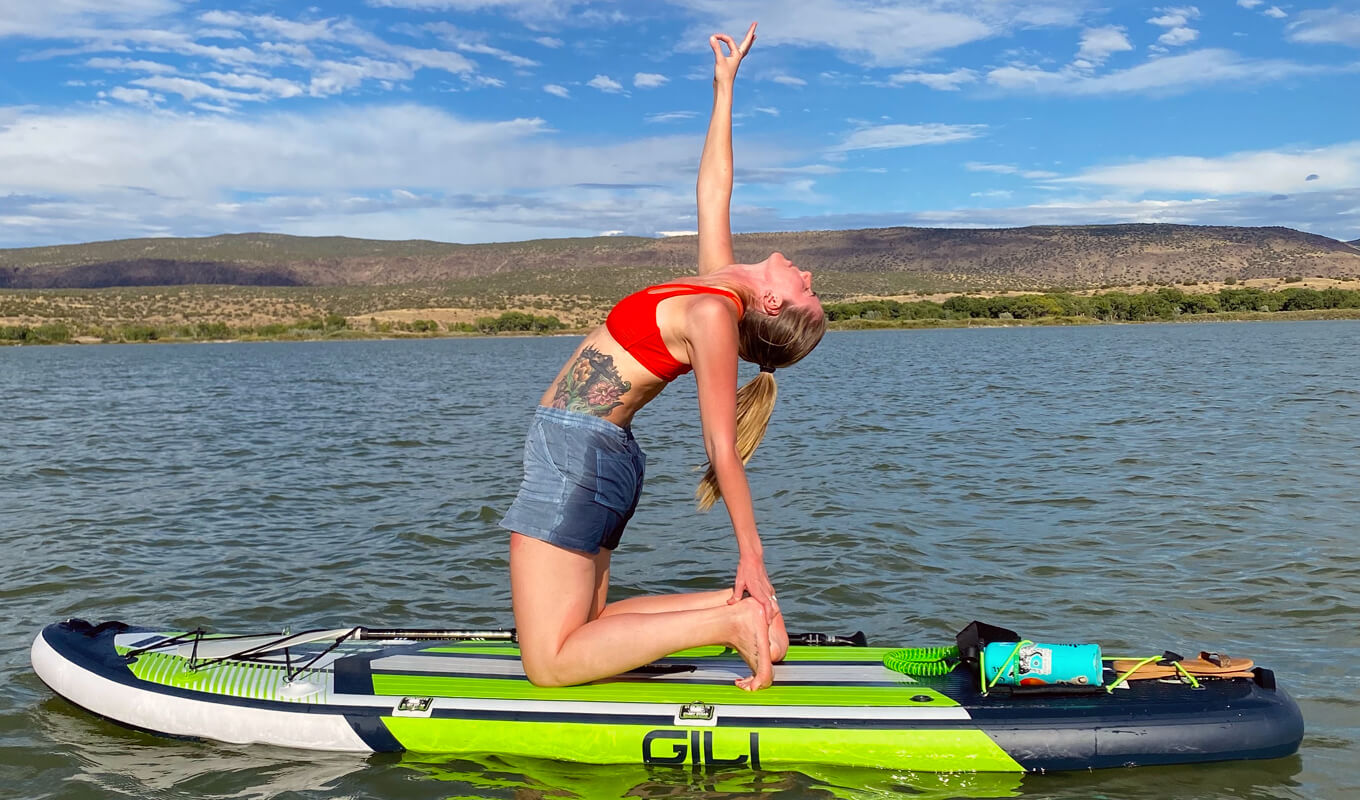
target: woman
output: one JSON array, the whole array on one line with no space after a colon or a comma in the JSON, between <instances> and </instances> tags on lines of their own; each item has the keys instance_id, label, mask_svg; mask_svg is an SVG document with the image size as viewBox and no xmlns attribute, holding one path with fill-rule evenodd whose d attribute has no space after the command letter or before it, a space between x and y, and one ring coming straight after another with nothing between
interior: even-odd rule
<instances>
[{"instance_id":1,"label":"woman","mask_svg":"<svg viewBox=\"0 0 1360 800\"><path fill-rule=\"evenodd\" d=\"M825 331L825 318L808 274L777 252L758 264L733 264L729 212L732 183L731 114L734 78L756 35L754 22L739 46L726 34L709 38L715 57L714 107L698 175L699 276L645 289L618 303L603 326L589 333L543 396L525 445L525 477L516 500L500 525L511 530L510 563L514 612L525 675L538 686L574 685L618 674L689 647L721 644L736 648L753 672L735 684L750 691L772 683L772 661L782 658L789 644L772 585L768 579L743 466L763 435L775 398L774 368L793 364L813 349ZM708 470L697 492L702 508L723 497L738 541L740 557L732 590L682 595L640 597L607 604L610 556L637 504L646 460L628 428L635 413L677 376L691 370L695 372ZM738 357L761 365L761 373L737 391Z\"/></svg>"}]
</instances>

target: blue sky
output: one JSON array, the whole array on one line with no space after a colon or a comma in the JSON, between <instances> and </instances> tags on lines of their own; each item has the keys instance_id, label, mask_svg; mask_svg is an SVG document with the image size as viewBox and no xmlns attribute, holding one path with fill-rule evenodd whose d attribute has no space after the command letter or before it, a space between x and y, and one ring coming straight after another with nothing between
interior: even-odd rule
<instances>
[{"instance_id":1,"label":"blue sky","mask_svg":"<svg viewBox=\"0 0 1360 800\"><path fill-rule=\"evenodd\" d=\"M613 233L660 235L694 230L693 183L711 96L710 31L740 32L759 19L759 40L737 79L735 231L763 231L914 225L963 227L1124 222L1283 225L1345 239L1360 235L1360 0L1275 4L1266 0L1220 0L1195 6L1073 0L590 0L351 0L321 4L242 0L0 0L0 248L128 237L253 231L474 242Z\"/></svg>"}]
</instances>

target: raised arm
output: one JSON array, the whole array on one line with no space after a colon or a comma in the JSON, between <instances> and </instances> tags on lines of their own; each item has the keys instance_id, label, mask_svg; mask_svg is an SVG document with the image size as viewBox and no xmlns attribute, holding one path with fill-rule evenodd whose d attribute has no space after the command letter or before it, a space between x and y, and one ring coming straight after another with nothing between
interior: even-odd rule
<instances>
[{"instance_id":1,"label":"raised arm","mask_svg":"<svg viewBox=\"0 0 1360 800\"><path fill-rule=\"evenodd\" d=\"M768 577L763 558L763 548L757 530L752 500L743 462L737 450L737 320L731 303L709 297L707 302L693 302L686 323L687 330L700 331L703 335L687 336L687 346L696 380L704 447L715 473L723 501L729 515L738 546L739 558L734 581L733 603L748 593L763 606L768 620L773 620L778 612L774 599L774 589Z\"/></svg>"},{"instance_id":2,"label":"raised arm","mask_svg":"<svg viewBox=\"0 0 1360 800\"><path fill-rule=\"evenodd\" d=\"M753 21L740 45L723 33L709 37L715 56L714 99L710 122L701 158L697 183L699 274L707 274L734 263L730 222L730 202L733 185L732 119L733 85L739 65L754 43L756 25Z\"/></svg>"}]
</instances>

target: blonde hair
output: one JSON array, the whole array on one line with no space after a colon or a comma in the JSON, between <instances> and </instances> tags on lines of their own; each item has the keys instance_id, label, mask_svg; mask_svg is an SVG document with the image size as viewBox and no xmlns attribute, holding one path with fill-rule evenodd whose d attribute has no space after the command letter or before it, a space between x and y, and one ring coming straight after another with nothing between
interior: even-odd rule
<instances>
[{"instance_id":1,"label":"blonde hair","mask_svg":"<svg viewBox=\"0 0 1360 800\"><path fill-rule=\"evenodd\" d=\"M773 373L775 368L790 366L803 358L817 346L826 331L826 317L819 307L799 306L785 307L780 314L772 316L751 307L753 303L749 299L745 303L746 310L738 324L738 352L742 359L760 365L761 371L736 392L736 450L743 464L748 463L764 436L777 398L777 385ZM721 496L715 470L710 462L695 491L700 510L709 510Z\"/></svg>"}]
</instances>

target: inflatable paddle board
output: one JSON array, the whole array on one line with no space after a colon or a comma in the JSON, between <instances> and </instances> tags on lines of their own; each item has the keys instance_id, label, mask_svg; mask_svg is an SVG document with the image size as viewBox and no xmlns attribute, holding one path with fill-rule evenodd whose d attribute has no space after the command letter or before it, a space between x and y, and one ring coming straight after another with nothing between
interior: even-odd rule
<instances>
[{"instance_id":1,"label":"inflatable paddle board","mask_svg":"<svg viewBox=\"0 0 1360 800\"><path fill-rule=\"evenodd\" d=\"M758 769L800 763L923 771L1031 772L1282 757L1296 752L1304 730L1298 707L1267 669L1255 668L1248 677L1199 679L1197 689L1177 679L1130 681L1117 689L982 690L974 673L961 669L933 677L909 676L883 666L890 648L794 644L775 670L774 687L746 693L731 683L750 671L736 654L719 646L685 651L609 680L565 688L538 688L526 680L511 633L352 628L291 634L221 635L69 620L47 626L32 643L31 658L36 673L54 692L88 711L127 726L170 736L332 751L497 754L591 763ZM825 642L834 638L809 633L794 641Z\"/></svg>"}]
</instances>

